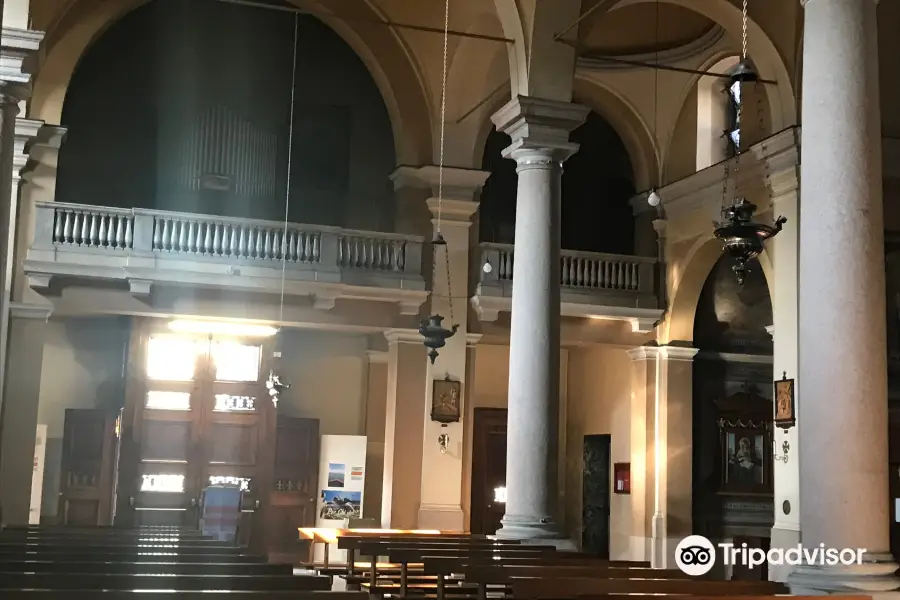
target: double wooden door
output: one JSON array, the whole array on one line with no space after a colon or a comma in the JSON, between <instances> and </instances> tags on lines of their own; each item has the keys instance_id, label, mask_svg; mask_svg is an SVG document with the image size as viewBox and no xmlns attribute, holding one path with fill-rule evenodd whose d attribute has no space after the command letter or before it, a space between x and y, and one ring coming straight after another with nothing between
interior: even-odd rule
<instances>
[{"instance_id":1,"label":"double wooden door","mask_svg":"<svg viewBox=\"0 0 900 600\"><path fill-rule=\"evenodd\" d=\"M125 525L165 525L196 526L200 515L201 491L210 484L223 483L239 484L244 491L242 507L252 513L266 501L272 479L275 424L275 411L264 384L268 371L266 358L268 353L265 340L183 335L145 327L132 336L119 466L116 522Z\"/></svg>"},{"instance_id":2,"label":"double wooden door","mask_svg":"<svg viewBox=\"0 0 900 600\"><path fill-rule=\"evenodd\" d=\"M474 412L471 498L470 509L470 529L472 533L493 535L500 527L505 508L506 451L507 447L507 409L476 408Z\"/></svg>"}]
</instances>

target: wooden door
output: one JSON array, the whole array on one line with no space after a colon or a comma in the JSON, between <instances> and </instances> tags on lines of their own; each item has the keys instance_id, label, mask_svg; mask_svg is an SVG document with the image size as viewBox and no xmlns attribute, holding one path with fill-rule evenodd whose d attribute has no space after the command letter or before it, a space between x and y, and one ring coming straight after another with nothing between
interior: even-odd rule
<instances>
[{"instance_id":1,"label":"wooden door","mask_svg":"<svg viewBox=\"0 0 900 600\"><path fill-rule=\"evenodd\" d=\"M582 551L605 559L609 559L610 543L610 505L611 471L610 464L611 438L609 434L584 435L583 448L582 519Z\"/></svg>"},{"instance_id":2,"label":"wooden door","mask_svg":"<svg viewBox=\"0 0 900 600\"><path fill-rule=\"evenodd\" d=\"M271 494L271 502L265 518L270 552L290 553L296 551L298 538L297 527L313 527L316 520L315 509L317 505L319 450L319 422L315 419L296 418L278 415L276 423L274 462L274 485Z\"/></svg>"},{"instance_id":3,"label":"wooden door","mask_svg":"<svg viewBox=\"0 0 900 600\"><path fill-rule=\"evenodd\" d=\"M271 480L274 410L264 385L266 347L263 340L216 338L209 336L176 335L150 326L138 327L131 344L120 468L119 523L126 525L171 525L197 527L200 512L199 505L202 490L212 483L233 483L242 486L250 504L255 508L257 498L264 502Z\"/></svg>"},{"instance_id":4,"label":"wooden door","mask_svg":"<svg viewBox=\"0 0 900 600\"><path fill-rule=\"evenodd\" d=\"M505 512L505 500L496 497L495 491L499 488L505 491L507 413L507 409L476 408L474 411L471 500L470 509L470 529L472 533L493 535L500 527L502 518Z\"/></svg>"},{"instance_id":5,"label":"wooden door","mask_svg":"<svg viewBox=\"0 0 900 600\"><path fill-rule=\"evenodd\" d=\"M115 462L117 413L113 411L86 409L66 409L65 414L59 504L59 517L63 525L82 526L110 525L111 521Z\"/></svg>"}]
</instances>

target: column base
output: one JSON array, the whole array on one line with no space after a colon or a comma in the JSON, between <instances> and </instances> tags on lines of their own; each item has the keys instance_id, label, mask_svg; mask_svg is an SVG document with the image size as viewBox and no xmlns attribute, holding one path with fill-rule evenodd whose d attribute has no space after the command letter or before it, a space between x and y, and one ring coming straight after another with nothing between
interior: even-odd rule
<instances>
[{"instance_id":1,"label":"column base","mask_svg":"<svg viewBox=\"0 0 900 600\"><path fill-rule=\"evenodd\" d=\"M800 530L781 527L777 524L771 528L770 548L786 550L790 548L796 548L800 543ZM795 567L791 565L784 564L779 566L768 565L768 577L770 581L779 582L785 582Z\"/></svg>"},{"instance_id":2,"label":"column base","mask_svg":"<svg viewBox=\"0 0 900 600\"><path fill-rule=\"evenodd\" d=\"M554 519L547 517L515 516L505 515L501 521L502 526L495 534L497 538L522 540L524 543L553 545L560 549L576 549L575 544L564 536Z\"/></svg>"},{"instance_id":3,"label":"column base","mask_svg":"<svg viewBox=\"0 0 900 600\"><path fill-rule=\"evenodd\" d=\"M417 521L417 528L424 530L432 530L461 532L465 530L463 509L458 505L421 504L418 510Z\"/></svg>"},{"instance_id":4,"label":"column base","mask_svg":"<svg viewBox=\"0 0 900 600\"><path fill-rule=\"evenodd\" d=\"M866 562L860 565L838 565L834 566L806 565L795 566L786 581L792 595L817 595L862 593L878 598L887 597L900 599L900 579L896 574L898 565L890 554L867 554L863 557Z\"/></svg>"}]
</instances>

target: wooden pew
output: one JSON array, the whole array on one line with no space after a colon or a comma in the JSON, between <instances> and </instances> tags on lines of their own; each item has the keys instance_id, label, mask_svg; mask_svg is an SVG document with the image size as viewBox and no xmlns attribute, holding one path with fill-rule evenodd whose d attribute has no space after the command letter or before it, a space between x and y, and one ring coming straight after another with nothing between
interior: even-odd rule
<instances>
[{"instance_id":1,"label":"wooden pew","mask_svg":"<svg viewBox=\"0 0 900 600\"><path fill-rule=\"evenodd\" d=\"M0 597L12 590L29 589L73 590L164 590L168 589L189 590L242 590L246 591L263 590L268 591L297 590L310 591L315 590L326 591L331 589L330 578L322 576L268 575L178 575L91 573L79 573L69 572L52 574L25 572L0 572Z\"/></svg>"},{"instance_id":2,"label":"wooden pew","mask_svg":"<svg viewBox=\"0 0 900 600\"><path fill-rule=\"evenodd\" d=\"M58 574L72 572L78 573L113 574L132 574L224 575L238 573L244 575L293 575L293 565L258 562L246 562L242 563L218 562L186 563L182 562L158 561L147 562L133 561L58 562L50 560L12 560L10 561L0 561L0 572L31 572L45 574Z\"/></svg>"},{"instance_id":3,"label":"wooden pew","mask_svg":"<svg viewBox=\"0 0 900 600\"><path fill-rule=\"evenodd\" d=\"M617 579L556 577L552 578L524 578L514 577L511 582L514 598L521 600L551 599L555 600L572 599L579 599L583 596L602 596L616 594L664 594L698 596L702 595L713 596L775 595L789 593L785 585L773 582L757 582L669 579Z\"/></svg>"},{"instance_id":4,"label":"wooden pew","mask_svg":"<svg viewBox=\"0 0 900 600\"><path fill-rule=\"evenodd\" d=\"M211 594L206 591L153 591L99 590L60 591L54 590L18 590L9 600L203 600L210 600ZM250 600L265 600L272 598L279 600L369 600L369 596L366 592L324 591L236 591L227 593L227 599ZM218 594L212 594L213 598Z\"/></svg>"}]
</instances>

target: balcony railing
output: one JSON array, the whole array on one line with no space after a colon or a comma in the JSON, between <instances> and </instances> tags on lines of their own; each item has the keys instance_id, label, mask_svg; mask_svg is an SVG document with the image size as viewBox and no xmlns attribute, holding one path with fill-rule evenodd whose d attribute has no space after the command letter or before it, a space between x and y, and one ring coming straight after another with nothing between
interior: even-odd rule
<instances>
[{"instance_id":1,"label":"balcony railing","mask_svg":"<svg viewBox=\"0 0 900 600\"><path fill-rule=\"evenodd\" d=\"M661 313L657 296L658 280L657 262L656 258L563 250L560 260L560 278L562 310L564 315L601 316L633 320L642 327L651 325ZM480 249L479 279L474 300L483 320L494 320L499 312L509 310L512 288L514 258L514 247L508 244L482 243Z\"/></svg>"},{"instance_id":2,"label":"balcony railing","mask_svg":"<svg viewBox=\"0 0 900 600\"><path fill-rule=\"evenodd\" d=\"M140 209L126 209L50 202L36 204L34 237L26 262L26 272L54 275L78 275L90 267L132 269L131 277L165 282L164 271L209 273L211 265L221 265L231 270L214 272L234 275L243 267L258 278L280 277L283 264L286 279L405 289L425 292L422 268L422 237L348 230L338 228L216 216ZM70 273L66 265L85 267Z\"/></svg>"},{"instance_id":3,"label":"balcony railing","mask_svg":"<svg viewBox=\"0 0 900 600\"><path fill-rule=\"evenodd\" d=\"M646 257L619 255L563 250L561 258L561 276L560 285L564 288L587 291L596 290L655 293L655 277L656 259ZM488 272L482 271L481 280L482 285L500 285L504 282L512 282L514 255L513 246L505 244L481 243L482 263L492 265Z\"/></svg>"}]
</instances>

